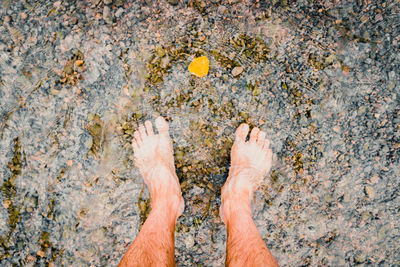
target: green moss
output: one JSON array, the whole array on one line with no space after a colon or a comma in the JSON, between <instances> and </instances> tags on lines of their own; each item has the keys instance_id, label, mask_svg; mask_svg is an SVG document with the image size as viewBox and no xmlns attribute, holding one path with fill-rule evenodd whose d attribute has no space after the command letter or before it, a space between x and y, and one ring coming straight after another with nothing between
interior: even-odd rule
<instances>
[{"instance_id":1,"label":"green moss","mask_svg":"<svg viewBox=\"0 0 400 267\"><path fill-rule=\"evenodd\" d=\"M230 72L234 67L239 66L240 66L240 63L238 61L230 59L229 57L222 54L221 50L217 50L215 49L211 51L211 52L214 57L214 58L219 64L225 68Z\"/></svg>"},{"instance_id":2,"label":"green moss","mask_svg":"<svg viewBox=\"0 0 400 267\"><path fill-rule=\"evenodd\" d=\"M266 62L268 60L268 56L270 52L270 50L265 41L261 38L257 36L255 37L244 34L238 36L229 40L230 43L235 49L238 57L244 60L250 60L251 62L258 63Z\"/></svg>"},{"instance_id":3,"label":"green moss","mask_svg":"<svg viewBox=\"0 0 400 267\"><path fill-rule=\"evenodd\" d=\"M88 152L87 156L92 155L93 155L97 158L100 150L103 146L105 139L104 132L103 130L104 124L99 115L97 114L89 114L88 117L88 124L86 128L91 136L92 138L92 144Z\"/></svg>"},{"instance_id":4,"label":"green moss","mask_svg":"<svg viewBox=\"0 0 400 267\"><path fill-rule=\"evenodd\" d=\"M150 88L163 81L165 75L167 75L173 64L179 61L186 59L187 52L187 48L184 46L177 46L172 44L165 47L157 46L157 48L152 51L152 55L149 61L146 65L148 73L147 78L146 76L147 82L146 87Z\"/></svg>"},{"instance_id":5,"label":"green moss","mask_svg":"<svg viewBox=\"0 0 400 267\"><path fill-rule=\"evenodd\" d=\"M6 206L9 217L8 221L9 229L8 233L4 236L0 236L0 244L5 253L0 255L0 259L4 258L9 257L9 243L11 236L15 230L18 223L20 219L20 215L21 205L16 205L13 200L14 200L17 192L15 181L17 177L21 174L22 162L21 144L19 137L14 139L14 147L13 152L14 156L8 164L8 168L10 169L11 173L10 177L4 181L1 187L1 193L3 194L4 202Z\"/></svg>"},{"instance_id":6,"label":"green moss","mask_svg":"<svg viewBox=\"0 0 400 267\"><path fill-rule=\"evenodd\" d=\"M258 84L259 82L257 81L253 83L248 83L247 86L247 90L251 92L254 97L258 96L260 94L260 90Z\"/></svg>"},{"instance_id":7,"label":"green moss","mask_svg":"<svg viewBox=\"0 0 400 267\"><path fill-rule=\"evenodd\" d=\"M320 70L324 69L327 65L325 59L317 55L311 54L310 54L308 58L308 63L310 63L315 69Z\"/></svg>"},{"instance_id":8,"label":"green moss","mask_svg":"<svg viewBox=\"0 0 400 267\"><path fill-rule=\"evenodd\" d=\"M145 188L146 187L143 187L139 195L138 202L139 213L140 223L139 227L141 228L146 220L151 210L151 205L150 198L144 198L143 195Z\"/></svg>"},{"instance_id":9,"label":"green moss","mask_svg":"<svg viewBox=\"0 0 400 267\"><path fill-rule=\"evenodd\" d=\"M83 79L83 75L81 74L85 71L85 67L84 56L82 52L78 50L75 50L71 58L66 63L63 69L63 71L59 80L60 84L68 84L72 86L75 86L79 81Z\"/></svg>"},{"instance_id":10,"label":"green moss","mask_svg":"<svg viewBox=\"0 0 400 267\"><path fill-rule=\"evenodd\" d=\"M41 252L42 251L45 256L46 260L45 262L45 266L50 266L50 264L54 262L58 259L61 259L63 256L64 249L60 249L54 246L50 240L50 233L46 231L42 231L40 235L39 243L40 247ZM36 265L38 265L40 260L40 257L36 257ZM45 255L50 254L49 257ZM46 252L50 251L50 253Z\"/></svg>"}]
</instances>

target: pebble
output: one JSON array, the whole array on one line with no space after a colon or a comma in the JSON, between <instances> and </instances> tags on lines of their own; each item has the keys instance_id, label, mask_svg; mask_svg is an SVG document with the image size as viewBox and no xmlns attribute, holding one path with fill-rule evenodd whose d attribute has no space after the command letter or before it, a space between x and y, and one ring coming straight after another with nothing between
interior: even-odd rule
<instances>
[{"instance_id":1,"label":"pebble","mask_svg":"<svg viewBox=\"0 0 400 267\"><path fill-rule=\"evenodd\" d=\"M60 7L62 2L60 1L55 1L53 4L53 5L55 8L59 8Z\"/></svg>"},{"instance_id":2,"label":"pebble","mask_svg":"<svg viewBox=\"0 0 400 267\"><path fill-rule=\"evenodd\" d=\"M192 235L188 233L185 239L185 245L187 249L188 247L188 249L192 247L193 247L193 246L195 242L193 235Z\"/></svg>"},{"instance_id":3,"label":"pebble","mask_svg":"<svg viewBox=\"0 0 400 267\"><path fill-rule=\"evenodd\" d=\"M73 25L77 24L78 22L78 18L76 17L72 17L70 21L70 24Z\"/></svg>"},{"instance_id":4,"label":"pebble","mask_svg":"<svg viewBox=\"0 0 400 267\"><path fill-rule=\"evenodd\" d=\"M78 67L83 65L84 63L84 61L82 60L76 60L75 63L76 67L77 65Z\"/></svg>"},{"instance_id":5,"label":"pebble","mask_svg":"<svg viewBox=\"0 0 400 267\"><path fill-rule=\"evenodd\" d=\"M111 18L111 14L110 9L108 6L104 6L103 11L103 19L108 23L112 22Z\"/></svg>"},{"instance_id":6,"label":"pebble","mask_svg":"<svg viewBox=\"0 0 400 267\"><path fill-rule=\"evenodd\" d=\"M170 59L168 55L164 57L163 57L161 61L160 67L162 68L166 68L168 65L170 61Z\"/></svg>"},{"instance_id":7,"label":"pebble","mask_svg":"<svg viewBox=\"0 0 400 267\"><path fill-rule=\"evenodd\" d=\"M339 133L341 132L341 127L338 125L337 125L333 127L334 132Z\"/></svg>"},{"instance_id":8,"label":"pebble","mask_svg":"<svg viewBox=\"0 0 400 267\"><path fill-rule=\"evenodd\" d=\"M168 0L168 3L172 5L177 5L179 2L179 0Z\"/></svg>"},{"instance_id":9,"label":"pebble","mask_svg":"<svg viewBox=\"0 0 400 267\"><path fill-rule=\"evenodd\" d=\"M166 52L165 51L162 47L163 46L157 46L156 49L156 51L159 57L161 57L165 56Z\"/></svg>"},{"instance_id":10,"label":"pebble","mask_svg":"<svg viewBox=\"0 0 400 267\"><path fill-rule=\"evenodd\" d=\"M43 258L46 256L45 252L41 250L40 249L37 253L37 255Z\"/></svg>"},{"instance_id":11,"label":"pebble","mask_svg":"<svg viewBox=\"0 0 400 267\"><path fill-rule=\"evenodd\" d=\"M365 191L369 198L371 199L375 198L375 191L373 187L367 185L366 187L365 185Z\"/></svg>"},{"instance_id":12,"label":"pebble","mask_svg":"<svg viewBox=\"0 0 400 267\"><path fill-rule=\"evenodd\" d=\"M243 67L238 66L240 67L235 67L232 71L232 75L235 77L239 75L243 72Z\"/></svg>"},{"instance_id":13,"label":"pebble","mask_svg":"<svg viewBox=\"0 0 400 267\"><path fill-rule=\"evenodd\" d=\"M122 8L120 8L116 11L115 16L115 17L119 18L122 14L124 11L124 9Z\"/></svg>"}]
</instances>

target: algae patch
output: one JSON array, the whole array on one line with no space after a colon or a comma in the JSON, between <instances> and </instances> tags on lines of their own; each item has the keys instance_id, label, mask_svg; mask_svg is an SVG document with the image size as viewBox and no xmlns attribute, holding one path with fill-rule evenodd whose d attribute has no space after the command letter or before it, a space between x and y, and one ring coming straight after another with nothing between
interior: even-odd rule
<instances>
[{"instance_id":1,"label":"algae patch","mask_svg":"<svg viewBox=\"0 0 400 267\"><path fill-rule=\"evenodd\" d=\"M14 139L14 145L13 152L14 156L8 164L8 168L9 168L11 172L11 176L7 179L6 179L1 187L1 193L3 194L4 200L3 204L7 211L9 215L8 223L9 227L9 232L4 236L0 236L0 246L4 249L4 254L0 254L0 259L7 258L11 256L9 253L10 241L11 237L15 230L17 225L20 220L20 212L22 204L17 205L14 201L17 193L17 189L15 183L16 179L21 173L23 162L27 162L26 161L25 155L22 154L21 149L21 145L20 138L18 137Z\"/></svg>"},{"instance_id":2,"label":"algae patch","mask_svg":"<svg viewBox=\"0 0 400 267\"><path fill-rule=\"evenodd\" d=\"M102 148L105 140L105 134L103 130L104 126L104 122L103 122L98 114L89 114L88 117L88 124L86 128L91 136L92 138L92 143L88 152L87 156L93 155L96 158L98 158L98 155Z\"/></svg>"}]
</instances>

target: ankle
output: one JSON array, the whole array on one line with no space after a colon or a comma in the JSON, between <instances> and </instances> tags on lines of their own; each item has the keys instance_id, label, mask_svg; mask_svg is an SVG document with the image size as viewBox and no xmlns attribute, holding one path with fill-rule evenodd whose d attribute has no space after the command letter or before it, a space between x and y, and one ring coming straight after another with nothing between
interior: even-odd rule
<instances>
[{"instance_id":1,"label":"ankle","mask_svg":"<svg viewBox=\"0 0 400 267\"><path fill-rule=\"evenodd\" d=\"M232 218L236 216L247 216L251 217L250 194L249 192L238 192L234 193L230 192L224 192L221 196L222 204L221 208L223 213L223 220L224 220L226 224Z\"/></svg>"},{"instance_id":2,"label":"ankle","mask_svg":"<svg viewBox=\"0 0 400 267\"><path fill-rule=\"evenodd\" d=\"M153 208L159 207L162 208L174 209L178 207L179 207L180 201L181 203L182 195L177 192L173 192L172 190L168 192L160 192L151 194L151 203Z\"/></svg>"},{"instance_id":3,"label":"ankle","mask_svg":"<svg viewBox=\"0 0 400 267\"><path fill-rule=\"evenodd\" d=\"M253 191L252 185L249 181L250 177L240 174L233 174L230 172L226 182L221 191L221 199L223 203L226 200L239 204L246 203L250 203L250 201Z\"/></svg>"},{"instance_id":4,"label":"ankle","mask_svg":"<svg viewBox=\"0 0 400 267\"><path fill-rule=\"evenodd\" d=\"M181 205L182 197L177 195L170 195L172 194L163 196L159 195L152 197L151 202L151 212L152 212L165 215L172 218L176 220L179 216L180 207Z\"/></svg>"}]
</instances>

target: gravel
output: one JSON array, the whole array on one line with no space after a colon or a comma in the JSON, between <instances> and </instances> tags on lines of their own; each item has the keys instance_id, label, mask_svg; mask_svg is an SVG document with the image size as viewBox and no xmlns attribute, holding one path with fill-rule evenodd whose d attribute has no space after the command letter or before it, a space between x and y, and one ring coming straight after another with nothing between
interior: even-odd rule
<instances>
[{"instance_id":1,"label":"gravel","mask_svg":"<svg viewBox=\"0 0 400 267\"><path fill-rule=\"evenodd\" d=\"M176 227L176 261L179 266L223 266L225 258L226 229L218 215L220 191L229 171L229 152L235 128L242 122L262 128L271 140L274 157L273 169L253 201L253 218L263 238L281 266L344 266L363 265L392 266L400 264L399 237L400 140L399 25L400 2L396 1L356 1L337 4L331 2L245 1L134 1L73 1L3 1L0 11L0 258L1 266L28 265L116 266L137 234L149 211L148 193L134 164L130 141L138 123L162 115L168 118L174 143L177 170L186 204L185 210ZM192 59L204 55L210 59L210 71L205 78L192 77L187 68Z\"/></svg>"}]
</instances>

